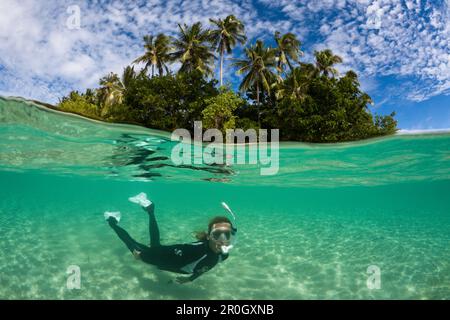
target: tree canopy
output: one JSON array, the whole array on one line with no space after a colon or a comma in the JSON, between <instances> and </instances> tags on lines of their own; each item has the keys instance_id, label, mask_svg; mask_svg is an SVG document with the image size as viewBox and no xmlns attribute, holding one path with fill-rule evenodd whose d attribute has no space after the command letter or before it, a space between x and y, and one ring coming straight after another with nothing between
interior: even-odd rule
<instances>
[{"instance_id":1,"label":"tree canopy","mask_svg":"<svg viewBox=\"0 0 450 320\"><path fill-rule=\"evenodd\" d=\"M204 28L200 22L189 25L179 25L179 33L174 38L163 34L144 36L144 53L131 62L135 65L126 67L121 75L111 73L100 79L98 88L81 93L74 91L62 98L59 104L60 109L107 121L132 123L163 130L171 131L177 128L185 128L192 131L194 121L203 120L205 129L214 128L221 130L236 128L247 129L251 128L280 129L280 139L314 142L334 142L355 140L396 133L395 111L388 115L373 115L368 107L373 103L369 95L361 90L357 74L352 69L340 75L336 66L344 60L329 49L314 52L314 62L302 61L301 43L294 34L274 32L275 47L269 46L260 40L247 44L242 57L230 63L240 80L237 91L222 86L223 62L226 54L230 54L238 44L244 44L247 40L243 23L233 15L220 19L210 19L212 29ZM219 61L219 81L213 77L214 60ZM171 72L170 64L180 67L176 73ZM144 65L140 71L133 69L139 64Z\"/></svg>"}]
</instances>

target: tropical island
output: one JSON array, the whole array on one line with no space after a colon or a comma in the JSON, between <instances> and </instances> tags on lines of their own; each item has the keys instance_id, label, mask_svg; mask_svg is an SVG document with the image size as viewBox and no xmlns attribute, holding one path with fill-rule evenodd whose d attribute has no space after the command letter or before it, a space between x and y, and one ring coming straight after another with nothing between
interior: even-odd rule
<instances>
[{"instance_id":1,"label":"tropical island","mask_svg":"<svg viewBox=\"0 0 450 320\"><path fill-rule=\"evenodd\" d=\"M68 96L62 98L57 106L59 110L75 113L91 118L104 121L136 124L155 129L170 131L179 128L193 129L193 121L202 120L204 129L215 128L222 130L238 128L245 129L280 129L280 140L314 142L335 142L357 140L396 133L397 127L394 112L389 115L372 115L367 106L373 103L369 95L361 90L357 74L351 70L340 76L335 66L343 60L329 49L314 52L315 63L302 62L301 43L293 33L282 34L274 32L275 47L267 46L261 39L243 48L243 55L240 59L229 58L236 73L242 77L237 93L232 89L230 84L223 85L224 60L238 44L245 45L247 40L243 23L231 14L224 19L210 19L211 29L204 28L200 22L190 25L178 25L179 31L176 38L161 34L143 36L145 52L124 69L122 75L111 73L100 79L99 88L87 89L83 94L73 90ZM219 63L219 81L213 77L214 63ZM168 68L171 64L180 65L176 74ZM135 70L136 64L145 64L141 70Z\"/></svg>"}]
</instances>

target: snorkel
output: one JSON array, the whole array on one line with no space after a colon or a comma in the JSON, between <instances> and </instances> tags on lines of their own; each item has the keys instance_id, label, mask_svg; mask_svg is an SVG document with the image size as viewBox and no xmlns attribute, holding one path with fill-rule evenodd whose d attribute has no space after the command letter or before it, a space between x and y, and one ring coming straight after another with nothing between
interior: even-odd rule
<instances>
[{"instance_id":1,"label":"snorkel","mask_svg":"<svg viewBox=\"0 0 450 320\"><path fill-rule=\"evenodd\" d=\"M226 245L221 246L222 253L227 254L228 254L229 250L233 248L234 246L230 244L231 245L225 246Z\"/></svg>"},{"instance_id":2,"label":"snorkel","mask_svg":"<svg viewBox=\"0 0 450 320\"><path fill-rule=\"evenodd\" d=\"M222 206L233 218L234 223L231 226L232 231L231 234L235 237L237 230L238 229L233 226L236 224L236 218L234 214L228 205L224 202L221 203ZM234 246L235 242L235 240L233 245L231 241L229 245L222 245L221 248L222 253L227 254L228 254L229 250L231 250Z\"/></svg>"}]
</instances>

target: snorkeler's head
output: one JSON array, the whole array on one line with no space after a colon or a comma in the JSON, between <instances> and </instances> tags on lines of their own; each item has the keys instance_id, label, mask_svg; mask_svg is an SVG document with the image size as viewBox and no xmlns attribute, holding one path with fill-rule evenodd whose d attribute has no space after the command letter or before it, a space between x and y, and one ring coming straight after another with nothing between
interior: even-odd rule
<instances>
[{"instance_id":1,"label":"snorkeler's head","mask_svg":"<svg viewBox=\"0 0 450 320\"><path fill-rule=\"evenodd\" d=\"M203 231L195 233L195 237L199 240L203 241L207 241L209 246L214 252L219 253L227 253L232 246L232 241L233 241L236 229L233 226L231 221L227 217L221 216L216 216L209 221L208 228L207 232Z\"/></svg>"},{"instance_id":2,"label":"snorkeler's head","mask_svg":"<svg viewBox=\"0 0 450 320\"><path fill-rule=\"evenodd\" d=\"M206 232L197 233L197 238L201 240L207 240L210 248L216 253L221 253L223 252L222 248L230 245L231 241L234 231L231 221L227 217L221 216L216 216L209 221L208 227L208 231Z\"/></svg>"},{"instance_id":3,"label":"snorkeler's head","mask_svg":"<svg viewBox=\"0 0 450 320\"><path fill-rule=\"evenodd\" d=\"M216 224L212 231L207 237L208 242L210 249L216 253L228 253L228 248L224 252L224 247L226 248L231 245L231 229L229 224L225 223L219 223L221 224Z\"/></svg>"},{"instance_id":4,"label":"snorkeler's head","mask_svg":"<svg viewBox=\"0 0 450 320\"><path fill-rule=\"evenodd\" d=\"M210 234L213 229L219 225L223 225L228 224L228 225L231 231L232 227L232 224L230 220L227 217L223 216L216 216L209 221L208 228L208 235Z\"/></svg>"}]
</instances>

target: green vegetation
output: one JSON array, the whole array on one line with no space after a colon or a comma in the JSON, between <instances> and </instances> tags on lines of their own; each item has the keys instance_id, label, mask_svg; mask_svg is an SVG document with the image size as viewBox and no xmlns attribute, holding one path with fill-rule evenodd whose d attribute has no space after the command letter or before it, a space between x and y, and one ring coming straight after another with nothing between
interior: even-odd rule
<instances>
[{"instance_id":1,"label":"green vegetation","mask_svg":"<svg viewBox=\"0 0 450 320\"><path fill-rule=\"evenodd\" d=\"M247 129L251 128L280 129L280 139L313 142L332 142L356 140L395 133L396 129L395 113L373 116L368 108L372 101L368 95L361 91L357 75L351 70L340 76L335 66L343 60L328 49L314 53L315 63L302 62L301 42L291 33L281 34L275 31L274 38L275 47L267 46L261 39L245 48L241 58L231 60L237 74L242 76L238 92L222 85L225 55L230 54L235 46L246 42L244 26L236 17L231 15L223 19L210 19L213 29L205 29L201 23L179 26L179 34L174 38L161 34L144 36L144 54L134 60L132 64L145 64L141 71L135 71L134 66L129 66L124 69L122 76L112 73L99 80L100 88L89 89L84 93L72 92L58 103L59 109L107 121L139 124L152 128L171 131L177 128L193 129L193 121L202 120L204 129L215 128L222 130L237 128ZM212 77L215 59L219 62L219 82ZM176 73L170 72L168 65L176 63L181 66Z\"/></svg>"},{"instance_id":2,"label":"green vegetation","mask_svg":"<svg viewBox=\"0 0 450 320\"><path fill-rule=\"evenodd\" d=\"M226 89L222 87L221 92L217 96L210 98L206 100L206 108L202 111L203 119L203 127L206 129L215 128L221 130L224 134L226 131L226 129L233 129L237 127L235 121L237 117L234 114L236 109L241 106L245 106L245 101L241 98L237 96L230 90Z\"/></svg>"},{"instance_id":3,"label":"green vegetation","mask_svg":"<svg viewBox=\"0 0 450 320\"><path fill-rule=\"evenodd\" d=\"M236 41L244 45L247 39L244 32L244 26L240 20L236 19L233 15L229 15L224 20L218 19L219 20L210 19L211 23L215 25L216 29L211 30L209 38L211 42L212 46L220 55L220 86L224 85L223 84L223 61L225 53L230 54L232 53L232 49L236 46Z\"/></svg>"}]
</instances>

